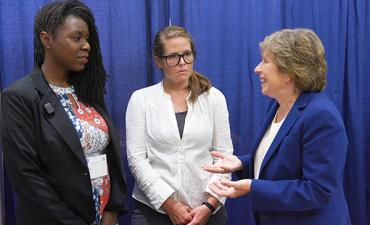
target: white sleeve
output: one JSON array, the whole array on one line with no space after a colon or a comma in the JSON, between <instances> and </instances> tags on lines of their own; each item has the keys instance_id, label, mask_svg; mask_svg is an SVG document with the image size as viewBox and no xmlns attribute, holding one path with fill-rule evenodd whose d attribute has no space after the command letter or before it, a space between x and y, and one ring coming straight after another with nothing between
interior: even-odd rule
<instances>
[{"instance_id":1,"label":"white sleeve","mask_svg":"<svg viewBox=\"0 0 370 225\"><path fill-rule=\"evenodd\" d=\"M218 151L227 154L233 154L233 148L231 136L230 132L229 117L226 100L224 96L220 91L215 88L213 88L209 91L213 91L211 98L211 101L214 119L214 125L212 141L212 151ZM207 192L216 198L222 203L224 204L227 199L224 197L220 197L211 190L209 189L208 184L215 179L226 178L230 180L232 175L230 174L213 174L213 175L207 185L205 191ZM213 160L213 164L217 163L221 159L215 158Z\"/></svg>"},{"instance_id":2,"label":"white sleeve","mask_svg":"<svg viewBox=\"0 0 370 225\"><path fill-rule=\"evenodd\" d=\"M126 130L127 152L127 157L130 170L135 179L139 189L143 192L152 205L157 209L161 207L165 200L174 193L174 189L164 181L161 177L151 166L148 157L147 150L148 146L147 142L146 123L145 109L147 106L143 95L137 92L134 92L129 101L126 113Z\"/></svg>"}]
</instances>

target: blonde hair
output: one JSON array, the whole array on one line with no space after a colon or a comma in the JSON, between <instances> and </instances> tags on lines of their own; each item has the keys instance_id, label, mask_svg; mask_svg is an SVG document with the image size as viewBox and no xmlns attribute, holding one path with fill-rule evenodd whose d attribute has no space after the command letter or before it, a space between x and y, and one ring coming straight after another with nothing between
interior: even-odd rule
<instances>
[{"instance_id":1,"label":"blonde hair","mask_svg":"<svg viewBox=\"0 0 370 225\"><path fill-rule=\"evenodd\" d=\"M318 36L311 29L284 29L267 36L259 45L263 54L266 53L271 53L273 57L273 61L281 72L287 73L292 79L297 89L303 92L306 91L321 91L325 88L327 81L326 75L327 65L325 58L325 50Z\"/></svg>"},{"instance_id":2,"label":"blonde hair","mask_svg":"<svg viewBox=\"0 0 370 225\"><path fill-rule=\"evenodd\" d=\"M181 37L185 38L189 40L194 57L196 57L195 45L193 40L191 36L187 31L187 30L183 28L178 26L173 25L164 28L157 33L154 40L154 46L153 48L154 56L161 58L164 53L164 44L163 40L171 39L174 38ZM189 76L189 87L188 87L191 92L191 94L189 98L191 102L195 102L198 96L202 94L203 92L207 91L212 87L211 83L208 78L201 74L195 71Z\"/></svg>"}]
</instances>

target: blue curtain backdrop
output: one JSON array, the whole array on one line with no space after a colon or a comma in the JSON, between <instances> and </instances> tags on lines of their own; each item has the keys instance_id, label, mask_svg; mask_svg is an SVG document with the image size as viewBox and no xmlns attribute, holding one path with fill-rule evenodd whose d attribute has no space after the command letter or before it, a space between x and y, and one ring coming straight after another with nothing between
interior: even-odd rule
<instances>
[{"instance_id":1,"label":"blue curtain backdrop","mask_svg":"<svg viewBox=\"0 0 370 225\"><path fill-rule=\"evenodd\" d=\"M229 107L232 136L236 154L244 154L251 151L250 146L263 119L268 98L261 95L259 81L253 71L260 59L259 43L267 35L279 29L303 27L311 28L319 35L326 49L328 68L328 85L325 91L335 103L343 116L349 137L350 143L344 175L344 185L353 225L370 225L370 176L369 172L370 146L370 6L369 0L315 0L309 1L281 0L112 0L108 1L85 0L94 13L99 31L104 63L110 76L106 98L109 110L121 135L121 144L127 179L131 190L134 181L127 168L125 142L124 115L129 98L134 90L156 83L162 78L160 71L156 69L152 59L152 44L155 33L161 28L171 23L183 26L189 30L195 39L197 54L195 69L210 78L213 84L225 94ZM31 70L33 66L33 19L38 9L48 1L36 0L0 1L0 63L1 89L5 88ZM228 225L253 224L248 197L226 201L229 216ZM7 180L1 182L5 185L6 225L14 225L14 196ZM120 219L120 224L130 224L130 213ZM131 210L132 203L130 198L127 204Z\"/></svg>"}]
</instances>

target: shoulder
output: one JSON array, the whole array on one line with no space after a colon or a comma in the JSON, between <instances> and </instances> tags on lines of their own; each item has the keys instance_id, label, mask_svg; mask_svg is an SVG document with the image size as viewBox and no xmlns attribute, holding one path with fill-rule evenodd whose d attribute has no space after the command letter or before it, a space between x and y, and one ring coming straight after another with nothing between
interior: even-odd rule
<instances>
[{"instance_id":1,"label":"shoulder","mask_svg":"<svg viewBox=\"0 0 370 225\"><path fill-rule=\"evenodd\" d=\"M201 94L200 97L203 97L208 99L212 101L225 101L225 97L223 93L221 91L214 87L211 87L210 90Z\"/></svg>"},{"instance_id":2,"label":"shoulder","mask_svg":"<svg viewBox=\"0 0 370 225\"><path fill-rule=\"evenodd\" d=\"M316 93L314 94L313 94L309 102L304 110L303 115L306 118L310 121L315 121L315 123L325 124L330 123L343 124L343 122L342 117L334 103L329 99L325 93Z\"/></svg>"},{"instance_id":3,"label":"shoulder","mask_svg":"<svg viewBox=\"0 0 370 225\"><path fill-rule=\"evenodd\" d=\"M224 94L219 90L215 87L211 87L209 91L208 91L210 95L212 95L216 97L224 97Z\"/></svg>"},{"instance_id":4,"label":"shoulder","mask_svg":"<svg viewBox=\"0 0 370 225\"><path fill-rule=\"evenodd\" d=\"M325 113L336 114L336 115L340 113L335 105L328 97L325 93L316 93L312 95L312 96L309 103L307 105L307 109L306 107L307 112L309 112L313 114Z\"/></svg>"},{"instance_id":5,"label":"shoulder","mask_svg":"<svg viewBox=\"0 0 370 225\"><path fill-rule=\"evenodd\" d=\"M37 92L33 85L33 82L30 74L29 74L12 83L8 88L6 88L2 93L2 98L13 97L17 97L25 99L31 99L36 96L37 96Z\"/></svg>"},{"instance_id":6,"label":"shoulder","mask_svg":"<svg viewBox=\"0 0 370 225\"><path fill-rule=\"evenodd\" d=\"M143 99L150 97L153 97L159 95L161 90L161 84L159 83L154 85L153 85L143 88L137 90L132 93L131 98L130 100L134 100Z\"/></svg>"},{"instance_id":7,"label":"shoulder","mask_svg":"<svg viewBox=\"0 0 370 225\"><path fill-rule=\"evenodd\" d=\"M128 110L137 109L142 109L147 107L148 103L151 103L159 101L163 92L161 85L161 83L160 83L147 87L139 89L133 92L130 98L128 105Z\"/></svg>"}]
</instances>

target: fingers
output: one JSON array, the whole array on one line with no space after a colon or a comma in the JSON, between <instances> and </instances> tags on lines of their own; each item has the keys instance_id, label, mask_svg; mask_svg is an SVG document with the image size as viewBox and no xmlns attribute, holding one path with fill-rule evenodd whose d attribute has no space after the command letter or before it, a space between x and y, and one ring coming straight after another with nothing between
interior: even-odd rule
<instances>
[{"instance_id":1,"label":"fingers","mask_svg":"<svg viewBox=\"0 0 370 225\"><path fill-rule=\"evenodd\" d=\"M188 214L187 214L185 218L185 223L190 223L192 221L193 217L192 215Z\"/></svg>"},{"instance_id":2,"label":"fingers","mask_svg":"<svg viewBox=\"0 0 370 225\"><path fill-rule=\"evenodd\" d=\"M191 222L186 225L197 225L198 223L196 221L192 220Z\"/></svg>"},{"instance_id":3,"label":"fingers","mask_svg":"<svg viewBox=\"0 0 370 225\"><path fill-rule=\"evenodd\" d=\"M220 196L224 197L228 197L227 194L227 192L228 188L220 183L219 181L214 181L216 182L211 183L209 186L210 189L215 193Z\"/></svg>"},{"instance_id":4,"label":"fingers","mask_svg":"<svg viewBox=\"0 0 370 225\"><path fill-rule=\"evenodd\" d=\"M228 180L224 179L226 180L221 180L220 183L222 186L227 187L238 187L238 183L236 182L235 182Z\"/></svg>"},{"instance_id":5,"label":"fingers","mask_svg":"<svg viewBox=\"0 0 370 225\"><path fill-rule=\"evenodd\" d=\"M211 155L214 157L223 159L224 158L224 154L220 152L216 151L211 151Z\"/></svg>"},{"instance_id":6,"label":"fingers","mask_svg":"<svg viewBox=\"0 0 370 225\"><path fill-rule=\"evenodd\" d=\"M224 173L225 171L224 169L216 165L207 165L202 167L203 169L203 170L214 173Z\"/></svg>"}]
</instances>

